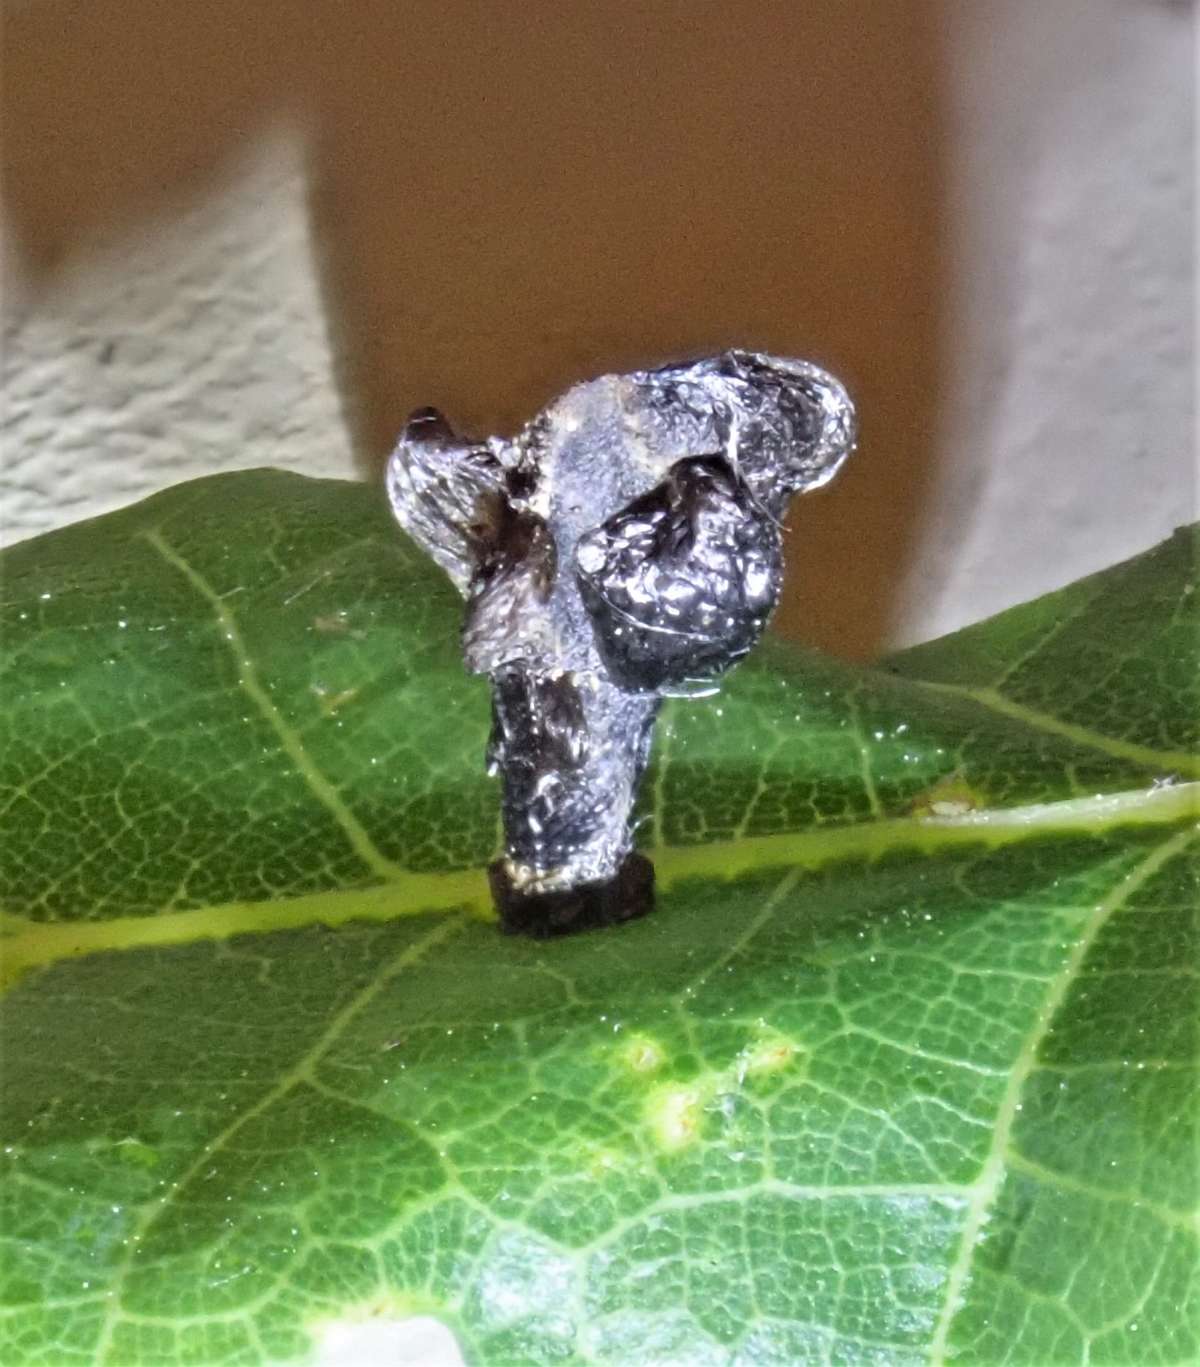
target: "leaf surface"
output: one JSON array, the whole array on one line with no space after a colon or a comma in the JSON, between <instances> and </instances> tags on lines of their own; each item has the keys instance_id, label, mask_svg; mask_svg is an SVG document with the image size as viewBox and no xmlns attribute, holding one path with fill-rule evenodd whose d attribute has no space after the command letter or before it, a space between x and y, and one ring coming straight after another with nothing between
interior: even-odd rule
<instances>
[{"instance_id":1,"label":"leaf surface","mask_svg":"<svg viewBox=\"0 0 1200 1367\"><path fill-rule=\"evenodd\" d=\"M659 907L647 921L550 945L502 938L490 922L482 868L497 850L497 793L482 771L488 691L459 665L456 594L397 532L371 489L259 471L200 481L6 552L4 570L4 950L0 1362L125 1364L318 1361L335 1331L428 1312L450 1326L471 1363L1183 1362L1195 1359L1197 1238L1196 539L1190 531L1109 572L866 671L771 642L714 699L667 705L642 801L640 834L659 871Z\"/></svg>"}]
</instances>

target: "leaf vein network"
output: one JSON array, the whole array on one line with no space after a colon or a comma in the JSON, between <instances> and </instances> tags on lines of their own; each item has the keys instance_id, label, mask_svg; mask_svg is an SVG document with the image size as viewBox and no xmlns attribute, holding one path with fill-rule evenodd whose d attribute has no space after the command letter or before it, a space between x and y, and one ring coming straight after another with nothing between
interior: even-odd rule
<instances>
[{"instance_id":1,"label":"leaf vein network","mask_svg":"<svg viewBox=\"0 0 1200 1367\"><path fill-rule=\"evenodd\" d=\"M316 798L327 810L344 833L356 854L373 873L385 878L398 878L405 871L383 854L334 786L313 761L296 730L289 724L260 680L257 668L246 646L235 615L222 595L154 529L138 533L173 567L178 571L211 607L221 636L233 654L239 686L276 734L284 751Z\"/></svg>"},{"instance_id":2,"label":"leaf vein network","mask_svg":"<svg viewBox=\"0 0 1200 1367\"><path fill-rule=\"evenodd\" d=\"M975 1253L1011 1162L1013 1135L1026 1082L1038 1066L1038 1053L1082 968L1093 944L1109 920L1153 877L1196 838L1196 829L1187 827L1159 843L1093 909L1058 974L1051 980L1034 1024L1015 1061L994 1122L992 1142L975 1183L957 1249L946 1280L945 1293L930 1346L929 1360L933 1367L942 1367L951 1355L950 1333L972 1275Z\"/></svg>"}]
</instances>

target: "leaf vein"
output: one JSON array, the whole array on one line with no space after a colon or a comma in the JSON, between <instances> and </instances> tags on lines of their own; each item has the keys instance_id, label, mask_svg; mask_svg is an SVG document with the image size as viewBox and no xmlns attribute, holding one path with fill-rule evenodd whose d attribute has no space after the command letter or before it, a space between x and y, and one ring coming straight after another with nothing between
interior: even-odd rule
<instances>
[{"instance_id":1,"label":"leaf vein","mask_svg":"<svg viewBox=\"0 0 1200 1367\"><path fill-rule=\"evenodd\" d=\"M1127 1205L1150 1215L1160 1222L1174 1228L1178 1228L1194 1235L1200 1232L1200 1212L1187 1212L1144 1197L1133 1191L1108 1189L1047 1167L1011 1148L1006 1156L1008 1166L1029 1176L1045 1185L1100 1201Z\"/></svg>"},{"instance_id":2,"label":"leaf vein","mask_svg":"<svg viewBox=\"0 0 1200 1367\"><path fill-rule=\"evenodd\" d=\"M1095 906L1060 970L1050 984L1035 1023L1013 1065L993 1126L993 1140L981 1169L965 1219L957 1253L948 1274L944 1299L930 1347L929 1360L933 1367L939 1367L947 1361L950 1332L969 1283L980 1237L1006 1175L1013 1134L1025 1085L1037 1066L1037 1054L1101 930L1143 885L1197 837L1195 828L1181 830L1162 842L1116 885L1112 892Z\"/></svg>"},{"instance_id":3,"label":"leaf vein","mask_svg":"<svg viewBox=\"0 0 1200 1367\"><path fill-rule=\"evenodd\" d=\"M1166 772L1175 771L1193 778L1200 778L1200 757L1184 751L1158 750L1151 747L1105 735L1088 727L1066 721L1008 698L993 688L922 681L918 686L937 692L965 698L1033 729L1060 736L1084 747Z\"/></svg>"},{"instance_id":4,"label":"leaf vein","mask_svg":"<svg viewBox=\"0 0 1200 1367\"><path fill-rule=\"evenodd\" d=\"M203 1145L193 1160L159 1197L144 1206L129 1237L125 1256L113 1270L109 1308L98 1338L94 1360L101 1365L106 1359L117 1323L123 1318L122 1293L141 1244L158 1219L200 1172L246 1125L282 1100L299 1082L311 1083L314 1067L341 1035L350 1021L398 975L424 957L427 952L466 924L462 916L442 921L383 965L373 978L337 1012L321 1035L259 1100L239 1112L224 1128Z\"/></svg>"},{"instance_id":5,"label":"leaf vein","mask_svg":"<svg viewBox=\"0 0 1200 1367\"><path fill-rule=\"evenodd\" d=\"M362 862L376 875L393 879L404 871L379 851L367 831L345 802L338 790L313 761L296 730L289 724L262 684L233 612L208 581L154 529L139 533L167 562L181 574L212 609L223 640L227 643L234 658L239 686L278 737L281 747L315 797L333 818Z\"/></svg>"}]
</instances>

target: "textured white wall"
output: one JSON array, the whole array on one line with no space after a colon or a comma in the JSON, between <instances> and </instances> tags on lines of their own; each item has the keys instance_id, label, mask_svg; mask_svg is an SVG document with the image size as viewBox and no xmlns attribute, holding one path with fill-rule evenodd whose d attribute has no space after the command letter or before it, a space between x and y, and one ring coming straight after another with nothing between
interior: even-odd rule
<instances>
[{"instance_id":1,"label":"textured white wall","mask_svg":"<svg viewBox=\"0 0 1200 1367\"><path fill-rule=\"evenodd\" d=\"M940 404L941 483L934 491L896 635L899 642L936 635L1138 551L1196 514L1193 460L1192 6L1157 0L975 0L947 6L943 75L950 199L944 215L949 241ZM226 187L167 222L118 235L72 264L43 297L6 293L0 522L7 541L115 507L176 481L211 471L270 463L319 474L355 473L337 399L305 212L303 171L294 142L274 137L231 173Z\"/></svg>"},{"instance_id":2,"label":"textured white wall","mask_svg":"<svg viewBox=\"0 0 1200 1367\"><path fill-rule=\"evenodd\" d=\"M1194 429L1193 13L1190 5L1157 0L979 0L947 6L946 59L951 194L946 216L951 262L945 319L940 471L896 634L903 643L936 636L1136 553L1197 516Z\"/></svg>"},{"instance_id":3,"label":"textured white wall","mask_svg":"<svg viewBox=\"0 0 1200 1367\"><path fill-rule=\"evenodd\" d=\"M202 474L268 464L320 475L352 475L350 444L342 424L309 233L303 164L297 140L283 134L267 137L233 168L223 188L166 220L116 233L74 259L39 298L22 286L19 262L7 260L0 394L3 420L0 471L0 527L7 542L124 505L174 483Z\"/></svg>"}]
</instances>

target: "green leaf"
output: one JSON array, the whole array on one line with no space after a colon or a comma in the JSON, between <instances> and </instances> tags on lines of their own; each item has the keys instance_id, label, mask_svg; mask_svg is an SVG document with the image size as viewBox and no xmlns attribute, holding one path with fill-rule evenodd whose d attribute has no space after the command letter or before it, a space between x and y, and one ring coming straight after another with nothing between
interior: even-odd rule
<instances>
[{"instance_id":1,"label":"green leaf","mask_svg":"<svg viewBox=\"0 0 1200 1367\"><path fill-rule=\"evenodd\" d=\"M643 798L641 835L659 870L659 908L641 923L549 944L502 938L491 922L482 868L497 848L497 792L482 772L488 689L460 670L455 593L400 535L370 488L260 471L190 483L118 514L19 545L4 555L4 951L0 1360L7 1364L317 1362L334 1334L427 1312L450 1327L471 1363L1179 1363L1196 1360L1197 1178L1197 554L1189 531L1121 567L867 671L771 643L712 700L668 705Z\"/></svg>"}]
</instances>

